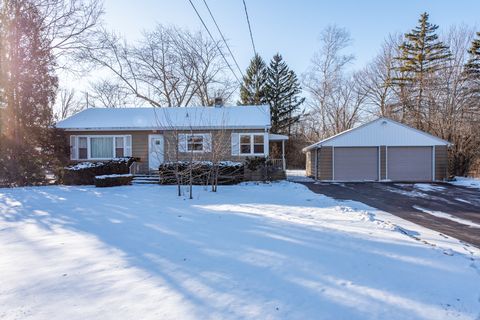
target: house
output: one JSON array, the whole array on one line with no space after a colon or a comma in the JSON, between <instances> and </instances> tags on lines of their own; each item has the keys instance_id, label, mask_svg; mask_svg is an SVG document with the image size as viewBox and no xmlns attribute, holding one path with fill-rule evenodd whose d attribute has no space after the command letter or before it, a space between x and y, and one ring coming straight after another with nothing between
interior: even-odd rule
<instances>
[{"instance_id":1,"label":"house","mask_svg":"<svg viewBox=\"0 0 480 320\"><path fill-rule=\"evenodd\" d=\"M160 164L164 162L180 161L192 159L210 161L243 161L248 157L269 157L271 146L276 143L282 146L281 157L271 160L285 171L284 142L289 137L271 133L270 107L266 105L259 106L235 106L148 108L95 108L87 109L57 123L57 127L66 131L69 137L72 161L94 161L133 156L140 159L135 170L140 173L147 173L158 170Z\"/></svg>"},{"instance_id":2,"label":"house","mask_svg":"<svg viewBox=\"0 0 480 320\"><path fill-rule=\"evenodd\" d=\"M319 180L332 181L439 181L447 178L447 148L451 143L439 138L387 118L378 118L378 119L328 138L304 148L303 151L306 155L306 161L307 175Z\"/></svg>"}]
</instances>

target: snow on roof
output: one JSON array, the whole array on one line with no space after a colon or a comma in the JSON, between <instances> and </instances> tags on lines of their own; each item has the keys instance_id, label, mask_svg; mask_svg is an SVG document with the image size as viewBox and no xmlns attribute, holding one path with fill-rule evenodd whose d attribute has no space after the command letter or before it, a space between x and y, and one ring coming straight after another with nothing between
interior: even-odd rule
<instances>
[{"instance_id":1,"label":"snow on roof","mask_svg":"<svg viewBox=\"0 0 480 320\"><path fill-rule=\"evenodd\" d=\"M73 131L76 130L147 130L152 129L156 130L161 129L166 130L171 129L175 129L179 130L183 129L232 128L263 129L270 126L270 108L267 104L258 106L200 107L180 107L158 108L92 108L84 110L68 118L57 123L57 128Z\"/></svg>"},{"instance_id":2,"label":"snow on roof","mask_svg":"<svg viewBox=\"0 0 480 320\"><path fill-rule=\"evenodd\" d=\"M421 146L444 145L450 145L450 142L406 125L384 117L381 117L374 120L354 128L342 132L338 134L320 141L304 148L303 152L323 146L348 147L357 146Z\"/></svg>"}]
</instances>

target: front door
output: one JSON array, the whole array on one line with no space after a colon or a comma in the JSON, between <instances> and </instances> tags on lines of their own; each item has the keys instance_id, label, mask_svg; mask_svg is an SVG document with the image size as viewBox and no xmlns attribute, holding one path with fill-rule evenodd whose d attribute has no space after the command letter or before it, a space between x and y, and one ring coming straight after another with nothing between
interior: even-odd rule
<instances>
[{"instance_id":1,"label":"front door","mask_svg":"<svg viewBox=\"0 0 480 320\"><path fill-rule=\"evenodd\" d=\"M164 155L164 140L162 135L149 135L149 169L152 170L158 170L161 163L163 163Z\"/></svg>"}]
</instances>

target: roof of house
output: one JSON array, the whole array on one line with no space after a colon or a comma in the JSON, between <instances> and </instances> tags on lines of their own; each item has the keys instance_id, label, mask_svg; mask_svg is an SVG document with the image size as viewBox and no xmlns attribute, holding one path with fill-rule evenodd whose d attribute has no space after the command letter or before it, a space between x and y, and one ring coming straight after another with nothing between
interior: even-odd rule
<instances>
[{"instance_id":1,"label":"roof of house","mask_svg":"<svg viewBox=\"0 0 480 320\"><path fill-rule=\"evenodd\" d=\"M173 130L204 129L227 128L263 129L271 126L270 113L270 108L267 104L257 106L191 107L147 108L92 108L84 110L70 117L58 122L55 127L71 131L90 130Z\"/></svg>"},{"instance_id":2,"label":"roof of house","mask_svg":"<svg viewBox=\"0 0 480 320\"><path fill-rule=\"evenodd\" d=\"M381 117L357 127L342 132L336 135L330 137L304 148L303 152L324 146L344 147L379 146L421 146L444 145L449 145L452 143L417 129L408 126L388 118Z\"/></svg>"}]
</instances>

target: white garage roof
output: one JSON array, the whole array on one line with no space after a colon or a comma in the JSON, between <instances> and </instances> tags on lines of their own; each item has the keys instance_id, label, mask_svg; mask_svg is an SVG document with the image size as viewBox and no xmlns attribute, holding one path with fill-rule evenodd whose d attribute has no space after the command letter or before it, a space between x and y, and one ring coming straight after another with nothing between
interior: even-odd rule
<instances>
[{"instance_id":1,"label":"white garage roof","mask_svg":"<svg viewBox=\"0 0 480 320\"><path fill-rule=\"evenodd\" d=\"M316 148L324 146L345 147L380 146L422 146L445 145L450 145L449 142L424 132L387 118L379 118L361 126L348 130L309 146L303 149L304 152Z\"/></svg>"},{"instance_id":2,"label":"white garage roof","mask_svg":"<svg viewBox=\"0 0 480 320\"><path fill-rule=\"evenodd\" d=\"M178 129L176 130L200 129L231 128L262 129L269 128L271 124L270 119L270 108L267 104L257 106L206 107L203 107L136 108L93 108L87 109L57 123L56 127L70 131L97 130L156 130L160 129L167 130Z\"/></svg>"}]
</instances>

